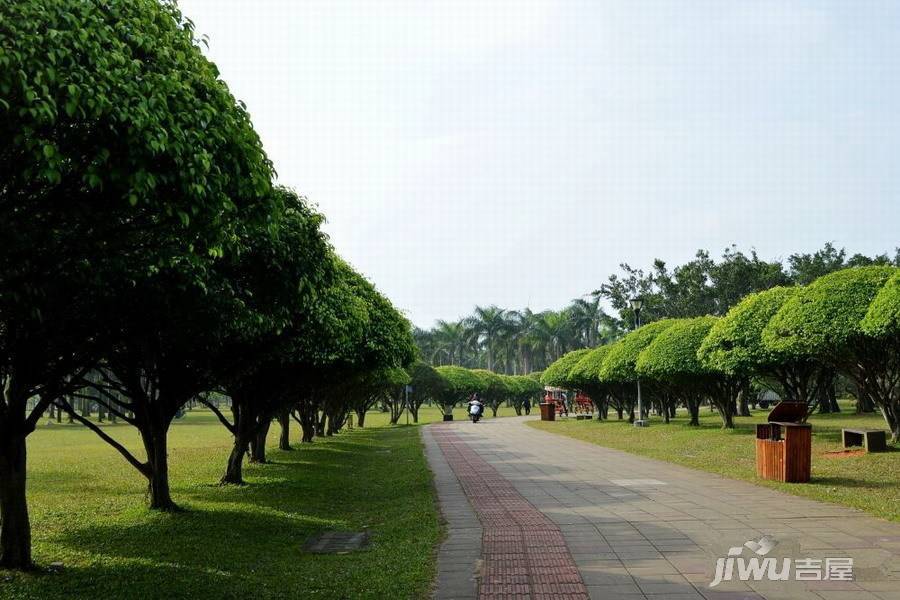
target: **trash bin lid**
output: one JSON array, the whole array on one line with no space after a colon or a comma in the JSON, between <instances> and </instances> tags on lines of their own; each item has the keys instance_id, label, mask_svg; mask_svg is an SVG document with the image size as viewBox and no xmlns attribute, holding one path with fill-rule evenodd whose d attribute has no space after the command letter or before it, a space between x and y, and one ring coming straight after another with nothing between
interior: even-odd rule
<instances>
[{"instance_id":1,"label":"trash bin lid","mask_svg":"<svg viewBox=\"0 0 900 600\"><path fill-rule=\"evenodd\" d=\"M768 422L796 423L800 423L804 421L807 415L808 407L806 403L800 402L792 402L782 401L774 407L774 409L768 414Z\"/></svg>"}]
</instances>

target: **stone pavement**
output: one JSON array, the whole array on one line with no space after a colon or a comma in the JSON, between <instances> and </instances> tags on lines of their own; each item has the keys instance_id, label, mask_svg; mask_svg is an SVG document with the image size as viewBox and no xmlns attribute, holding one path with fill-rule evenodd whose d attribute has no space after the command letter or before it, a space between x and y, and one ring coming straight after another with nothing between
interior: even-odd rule
<instances>
[{"instance_id":1,"label":"stone pavement","mask_svg":"<svg viewBox=\"0 0 900 600\"><path fill-rule=\"evenodd\" d=\"M582 442L527 427L523 418L503 418L479 422L439 423L423 429L423 437L449 534L439 553L435 598L583 598L585 592L592 598L678 600L756 600L760 599L837 600L900 600L900 524L878 520L859 511L796 497L758 486ZM752 559L775 559L779 573L786 557L792 559L787 581L739 581L738 568ZM724 565L730 549L742 550L731 576L712 588L718 558ZM853 581L840 580L839 560L830 571L825 560L853 558ZM744 544L769 535L777 544L769 553L758 555ZM577 579L569 567L576 565Z\"/></svg>"}]
</instances>

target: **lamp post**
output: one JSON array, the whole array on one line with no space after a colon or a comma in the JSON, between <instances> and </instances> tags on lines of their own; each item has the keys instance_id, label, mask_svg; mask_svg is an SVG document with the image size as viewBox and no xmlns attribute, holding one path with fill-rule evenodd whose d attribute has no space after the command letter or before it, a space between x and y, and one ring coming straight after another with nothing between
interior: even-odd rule
<instances>
[{"instance_id":1,"label":"lamp post","mask_svg":"<svg viewBox=\"0 0 900 600\"><path fill-rule=\"evenodd\" d=\"M634 427L645 427L649 425L649 422L643 418L641 387L640 377L638 375L636 379L637 391L637 403L638 417L634 422ZM640 296L635 296L629 300L632 309L635 315L635 329L640 328L640 314L643 304L643 298Z\"/></svg>"}]
</instances>

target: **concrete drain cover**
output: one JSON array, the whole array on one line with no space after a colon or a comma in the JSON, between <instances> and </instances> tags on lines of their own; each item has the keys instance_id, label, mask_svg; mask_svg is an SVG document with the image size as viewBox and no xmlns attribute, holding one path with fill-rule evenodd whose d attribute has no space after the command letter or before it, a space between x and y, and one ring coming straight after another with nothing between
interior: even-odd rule
<instances>
[{"instance_id":1,"label":"concrete drain cover","mask_svg":"<svg viewBox=\"0 0 900 600\"><path fill-rule=\"evenodd\" d=\"M654 479L614 479L610 480L612 484L624 487L647 486L655 486L666 485L666 483L662 481Z\"/></svg>"},{"instance_id":2,"label":"concrete drain cover","mask_svg":"<svg viewBox=\"0 0 900 600\"><path fill-rule=\"evenodd\" d=\"M364 548L368 544L369 536L367 532L347 532L329 531L316 536L311 537L304 546L305 550L312 553L335 554L344 554Z\"/></svg>"}]
</instances>

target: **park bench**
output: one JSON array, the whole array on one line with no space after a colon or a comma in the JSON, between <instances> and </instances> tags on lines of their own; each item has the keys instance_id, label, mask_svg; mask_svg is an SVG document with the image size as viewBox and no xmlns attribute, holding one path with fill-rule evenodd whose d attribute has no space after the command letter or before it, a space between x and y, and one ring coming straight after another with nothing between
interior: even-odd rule
<instances>
[{"instance_id":1,"label":"park bench","mask_svg":"<svg viewBox=\"0 0 900 600\"><path fill-rule=\"evenodd\" d=\"M844 449L856 446L863 446L867 452L879 452L887 450L885 431L881 430L857 429L842 429L842 441Z\"/></svg>"}]
</instances>

